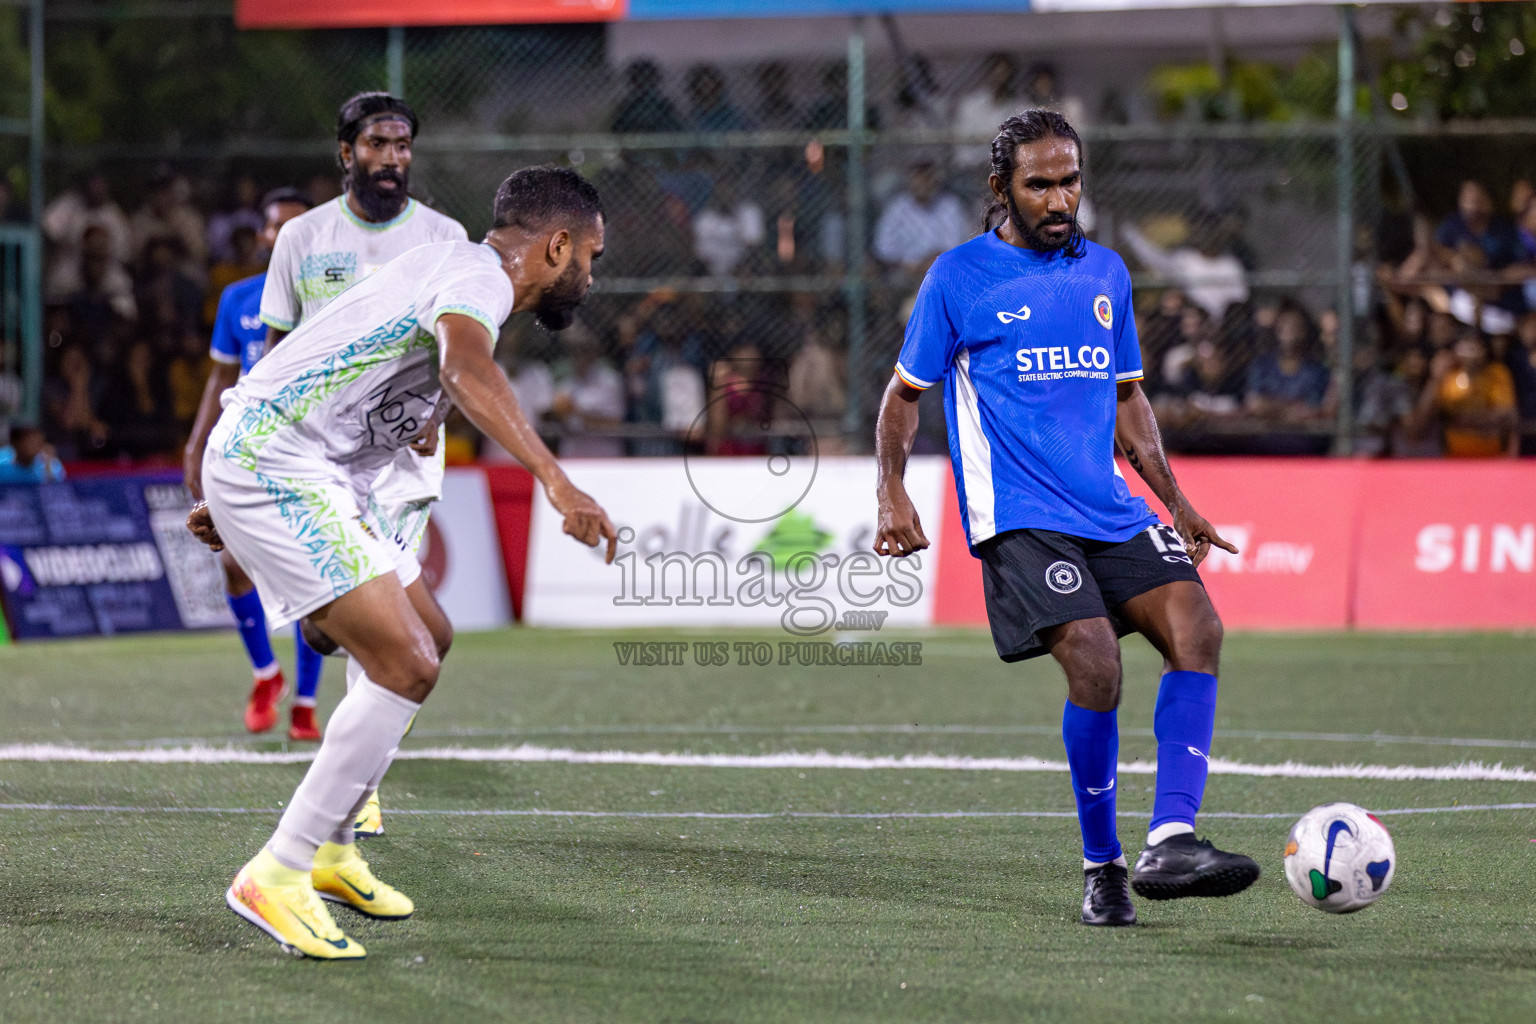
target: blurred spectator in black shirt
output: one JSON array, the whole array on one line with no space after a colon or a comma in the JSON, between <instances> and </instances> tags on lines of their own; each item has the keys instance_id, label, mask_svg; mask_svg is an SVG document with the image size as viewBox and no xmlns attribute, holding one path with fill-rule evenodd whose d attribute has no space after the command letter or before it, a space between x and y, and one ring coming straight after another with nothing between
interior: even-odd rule
<instances>
[{"instance_id":1,"label":"blurred spectator in black shirt","mask_svg":"<svg viewBox=\"0 0 1536 1024\"><path fill-rule=\"evenodd\" d=\"M107 428L109 446L121 455L139 459L166 453L176 446L178 435L167 377L151 342L141 338L129 346L100 403L101 416Z\"/></svg>"},{"instance_id":2,"label":"blurred spectator in black shirt","mask_svg":"<svg viewBox=\"0 0 1536 1024\"><path fill-rule=\"evenodd\" d=\"M70 345L60 352L58 373L47 378L44 385L44 404L46 431L57 447L60 458L66 461L100 455L107 444L107 428L98 411L106 383L93 369L90 357L82 346Z\"/></svg>"},{"instance_id":3,"label":"blurred spectator in black shirt","mask_svg":"<svg viewBox=\"0 0 1536 1024\"><path fill-rule=\"evenodd\" d=\"M661 68L651 60L641 59L631 63L626 70L627 92L618 105L610 124L611 130L617 133L679 132L684 130L684 124L672 102L661 92Z\"/></svg>"}]
</instances>

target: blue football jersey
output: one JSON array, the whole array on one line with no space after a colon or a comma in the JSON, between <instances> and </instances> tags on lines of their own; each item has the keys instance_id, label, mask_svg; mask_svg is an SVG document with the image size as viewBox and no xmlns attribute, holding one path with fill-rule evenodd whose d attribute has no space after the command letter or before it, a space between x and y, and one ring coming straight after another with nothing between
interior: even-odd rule
<instances>
[{"instance_id":1,"label":"blue football jersey","mask_svg":"<svg viewBox=\"0 0 1536 1024\"><path fill-rule=\"evenodd\" d=\"M260 306L266 275L262 273L236 282L226 287L220 297L211 342L211 356L216 361L226 363L239 363L242 375L249 371L263 355L267 328L259 318Z\"/></svg>"},{"instance_id":2,"label":"blue football jersey","mask_svg":"<svg viewBox=\"0 0 1536 1024\"><path fill-rule=\"evenodd\" d=\"M919 390L942 384L952 461L962 516L971 548L1000 533L1023 528L1050 530L1092 540L1124 541L1158 521L1144 500L1132 496L1113 459L1118 383L1142 379L1142 362L1132 313L1130 277L1119 255L1090 241L1082 258L1015 247L988 232L937 257L919 291L896 369L902 380Z\"/></svg>"}]
</instances>

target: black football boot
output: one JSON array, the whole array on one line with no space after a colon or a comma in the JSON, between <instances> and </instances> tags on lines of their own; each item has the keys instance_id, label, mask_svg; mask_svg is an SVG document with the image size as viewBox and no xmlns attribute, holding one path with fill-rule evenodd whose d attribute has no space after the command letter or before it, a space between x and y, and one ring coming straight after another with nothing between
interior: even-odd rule
<instances>
[{"instance_id":1,"label":"black football boot","mask_svg":"<svg viewBox=\"0 0 1536 1024\"><path fill-rule=\"evenodd\" d=\"M1130 897L1127 868L1112 862L1084 872L1084 892L1081 921L1084 925L1113 927L1134 925L1138 919Z\"/></svg>"},{"instance_id":2,"label":"black football boot","mask_svg":"<svg viewBox=\"0 0 1536 1024\"><path fill-rule=\"evenodd\" d=\"M1241 892L1259 878L1260 868L1254 860L1244 855L1217 850L1209 840L1197 840L1193 833L1183 833L1171 837L1155 846L1145 848L1137 858L1131 883L1137 894L1147 899L1164 900L1192 897L1225 897Z\"/></svg>"}]
</instances>

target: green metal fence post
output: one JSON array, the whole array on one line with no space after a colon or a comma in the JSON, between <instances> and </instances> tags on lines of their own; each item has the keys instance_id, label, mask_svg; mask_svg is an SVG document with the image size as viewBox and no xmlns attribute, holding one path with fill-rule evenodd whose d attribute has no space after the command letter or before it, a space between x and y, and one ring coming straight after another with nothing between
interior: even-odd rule
<instances>
[{"instance_id":1,"label":"green metal fence post","mask_svg":"<svg viewBox=\"0 0 1536 1024\"><path fill-rule=\"evenodd\" d=\"M25 420L39 422L41 413L42 357L41 317L42 283L41 267L42 257L41 230L44 201L43 153L44 147L44 33L43 0L33 0L30 13L29 37L30 87L29 122L29 193L31 220L30 242L22 250L21 357L23 392L21 413Z\"/></svg>"},{"instance_id":2,"label":"green metal fence post","mask_svg":"<svg viewBox=\"0 0 1536 1024\"><path fill-rule=\"evenodd\" d=\"M1354 419L1354 377L1353 356L1355 328L1353 301L1355 141L1353 131L1355 100L1355 52L1354 9L1341 4L1338 49L1337 141L1337 293L1338 337L1334 377L1338 399L1337 418L1335 426L1334 454L1347 455L1353 451Z\"/></svg>"},{"instance_id":3,"label":"green metal fence post","mask_svg":"<svg viewBox=\"0 0 1536 1024\"><path fill-rule=\"evenodd\" d=\"M864 370L862 363L866 339L867 297L865 240L867 232L867 193L865 185L866 108L866 60L863 18L856 18L848 38L847 102L850 139L847 163L848 201L845 292L847 305L848 342L847 354L848 402L843 431L852 439L862 431Z\"/></svg>"},{"instance_id":4,"label":"green metal fence post","mask_svg":"<svg viewBox=\"0 0 1536 1024\"><path fill-rule=\"evenodd\" d=\"M387 31L386 55L387 75L387 89L390 94L399 98L404 98L404 43L405 29L400 26L392 26Z\"/></svg>"}]
</instances>

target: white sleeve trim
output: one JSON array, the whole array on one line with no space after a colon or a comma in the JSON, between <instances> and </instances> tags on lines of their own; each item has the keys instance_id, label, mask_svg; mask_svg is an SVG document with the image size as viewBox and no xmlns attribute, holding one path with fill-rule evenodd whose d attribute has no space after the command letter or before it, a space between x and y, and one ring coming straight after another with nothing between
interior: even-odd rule
<instances>
[{"instance_id":1,"label":"white sleeve trim","mask_svg":"<svg viewBox=\"0 0 1536 1024\"><path fill-rule=\"evenodd\" d=\"M1122 382L1143 379L1145 375L1143 370L1135 370L1118 373L1116 375L1116 382Z\"/></svg>"},{"instance_id":2,"label":"white sleeve trim","mask_svg":"<svg viewBox=\"0 0 1536 1024\"><path fill-rule=\"evenodd\" d=\"M210 358L215 362L233 365L239 365L241 362L240 356L222 352L216 349L210 349Z\"/></svg>"},{"instance_id":3,"label":"white sleeve trim","mask_svg":"<svg viewBox=\"0 0 1536 1024\"><path fill-rule=\"evenodd\" d=\"M934 387L937 382L926 381L912 373L898 361L896 364L896 369L899 375L903 377L908 383L921 389L926 389Z\"/></svg>"}]
</instances>

